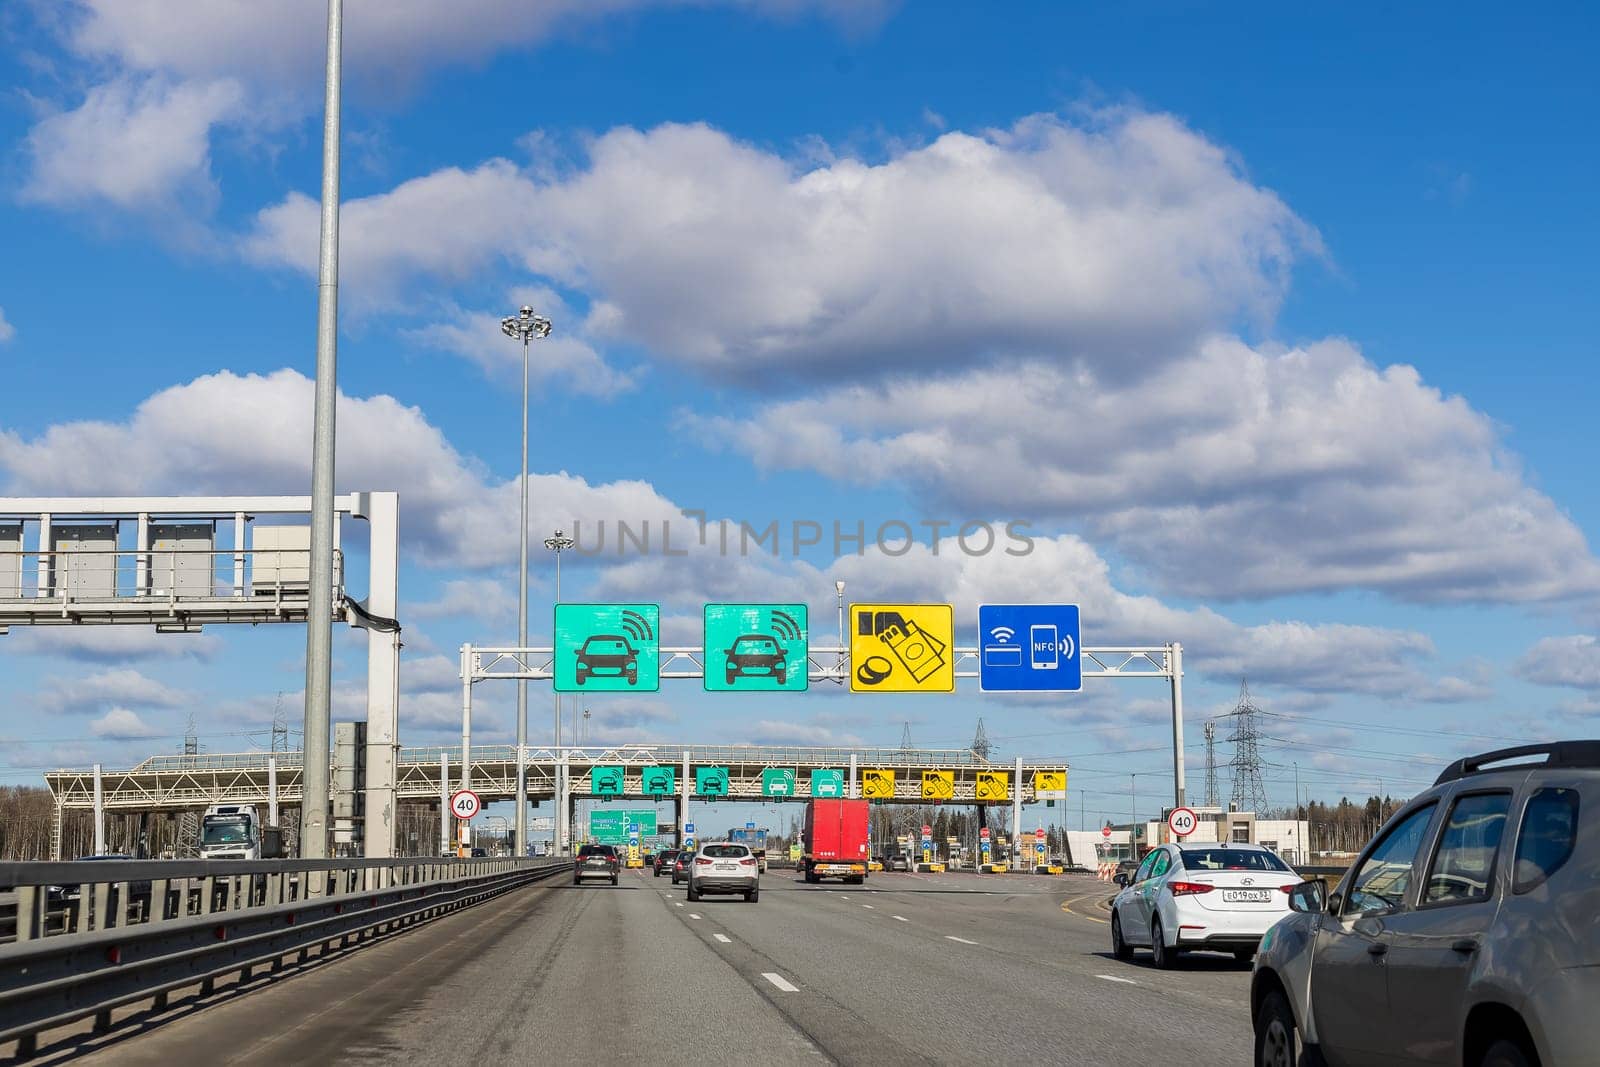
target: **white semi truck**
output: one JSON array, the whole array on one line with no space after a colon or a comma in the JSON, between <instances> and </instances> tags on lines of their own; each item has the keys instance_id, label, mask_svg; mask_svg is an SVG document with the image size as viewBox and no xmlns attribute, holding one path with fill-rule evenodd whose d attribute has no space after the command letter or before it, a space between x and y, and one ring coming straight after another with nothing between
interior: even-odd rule
<instances>
[{"instance_id":1,"label":"white semi truck","mask_svg":"<svg viewBox=\"0 0 1600 1067\"><path fill-rule=\"evenodd\" d=\"M201 819L199 854L201 859L236 859L259 860L268 854L263 848L264 831L259 809L253 805L241 804L219 804L208 807Z\"/></svg>"}]
</instances>

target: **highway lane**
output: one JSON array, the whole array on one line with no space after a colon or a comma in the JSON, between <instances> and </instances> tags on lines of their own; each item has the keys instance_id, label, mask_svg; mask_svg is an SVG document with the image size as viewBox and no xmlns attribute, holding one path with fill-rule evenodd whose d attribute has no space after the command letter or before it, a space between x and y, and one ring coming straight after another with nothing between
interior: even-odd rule
<instances>
[{"instance_id":1,"label":"highway lane","mask_svg":"<svg viewBox=\"0 0 1600 1067\"><path fill-rule=\"evenodd\" d=\"M226 996L127 1038L103 1037L83 1062L127 1064L190 1062L523 1063L555 1053L612 1063L635 1057L637 1041L648 1040L660 1063L723 1062L754 1055L770 1063L950 1063L1026 1057L1046 1062L1125 1065L1132 1058L1187 1056L1212 1065L1249 1062L1248 970L1221 956L1188 959L1180 972L1155 972L1142 954L1130 965L1109 958L1109 933L1094 905L1110 888L1089 878L875 873L864 886L806 885L788 870L765 874L759 904L714 897L690 905L681 887L643 872L625 872L620 886L558 884L527 888L237 996Z\"/></svg>"}]
</instances>

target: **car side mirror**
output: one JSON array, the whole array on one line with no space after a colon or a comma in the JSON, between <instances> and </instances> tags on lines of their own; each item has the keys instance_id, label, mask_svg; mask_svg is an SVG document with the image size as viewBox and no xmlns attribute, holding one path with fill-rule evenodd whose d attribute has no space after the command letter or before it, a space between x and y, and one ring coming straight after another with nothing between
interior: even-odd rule
<instances>
[{"instance_id":1,"label":"car side mirror","mask_svg":"<svg viewBox=\"0 0 1600 1067\"><path fill-rule=\"evenodd\" d=\"M1323 910L1327 913L1336 915L1341 911L1343 899L1339 892L1333 892L1327 896Z\"/></svg>"},{"instance_id":2,"label":"car side mirror","mask_svg":"<svg viewBox=\"0 0 1600 1067\"><path fill-rule=\"evenodd\" d=\"M1314 914L1323 912L1327 903L1325 885L1317 879L1301 883L1293 888L1289 895L1289 907L1291 911Z\"/></svg>"},{"instance_id":3,"label":"car side mirror","mask_svg":"<svg viewBox=\"0 0 1600 1067\"><path fill-rule=\"evenodd\" d=\"M1119 887L1126 887L1128 884L1128 876L1123 873L1117 873L1114 877L1114 881Z\"/></svg>"}]
</instances>

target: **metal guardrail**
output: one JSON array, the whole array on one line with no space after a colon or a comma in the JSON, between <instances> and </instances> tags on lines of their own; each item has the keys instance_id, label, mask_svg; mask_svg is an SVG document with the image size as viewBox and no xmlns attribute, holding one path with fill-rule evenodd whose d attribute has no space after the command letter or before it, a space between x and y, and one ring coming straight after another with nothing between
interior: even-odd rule
<instances>
[{"instance_id":1,"label":"metal guardrail","mask_svg":"<svg viewBox=\"0 0 1600 1067\"><path fill-rule=\"evenodd\" d=\"M260 965L280 969L285 957L297 953L303 963L312 947L344 944L419 922L572 868L570 859L452 859L427 857L395 860L249 861L137 861L0 863L0 893L13 899L13 942L0 947L0 1040L16 1039L19 1058L33 1055L39 1032L93 1016L97 1032L108 1029L113 1008L152 998L161 1010L170 991L199 983L201 995L209 995L216 979L238 971L245 980Z\"/></svg>"}]
</instances>

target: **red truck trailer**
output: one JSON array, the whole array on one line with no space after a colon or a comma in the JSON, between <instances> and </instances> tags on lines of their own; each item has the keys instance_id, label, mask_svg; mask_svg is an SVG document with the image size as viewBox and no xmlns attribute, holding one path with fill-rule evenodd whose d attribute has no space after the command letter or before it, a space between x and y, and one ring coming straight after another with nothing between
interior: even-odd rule
<instances>
[{"instance_id":1,"label":"red truck trailer","mask_svg":"<svg viewBox=\"0 0 1600 1067\"><path fill-rule=\"evenodd\" d=\"M869 855L869 816L868 801L864 799L843 799L813 798L807 804L804 830L805 840L802 862L806 882L815 883L830 877L841 878L850 884L862 884L866 878Z\"/></svg>"}]
</instances>

